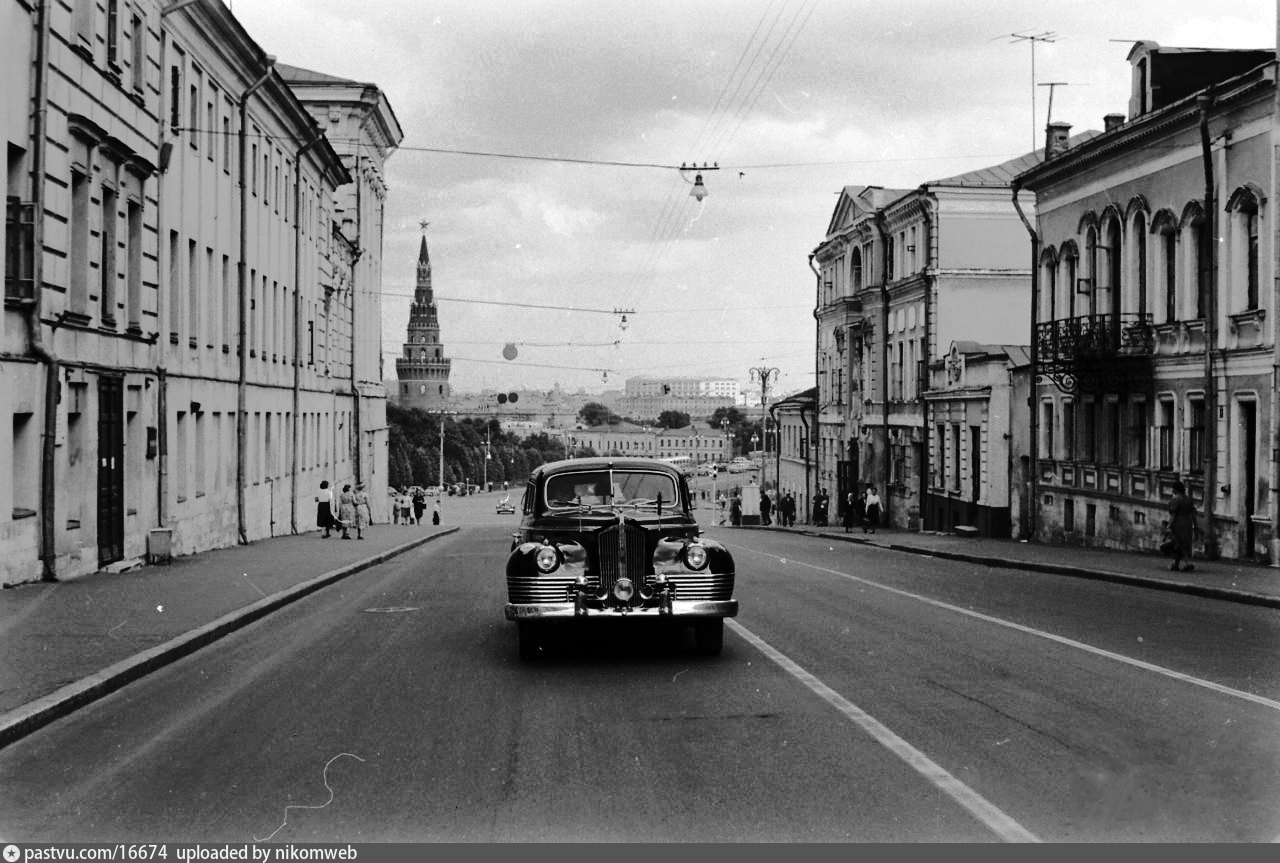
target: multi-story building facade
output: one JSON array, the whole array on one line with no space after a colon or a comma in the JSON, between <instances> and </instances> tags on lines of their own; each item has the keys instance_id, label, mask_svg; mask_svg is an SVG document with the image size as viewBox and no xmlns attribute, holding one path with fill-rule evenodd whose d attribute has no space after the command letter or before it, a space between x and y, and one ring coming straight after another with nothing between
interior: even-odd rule
<instances>
[{"instance_id":1,"label":"multi-story building facade","mask_svg":"<svg viewBox=\"0 0 1280 863\"><path fill-rule=\"evenodd\" d=\"M1034 371L1040 376L1032 415L1036 537L1119 548L1156 548L1175 480L1183 481L1204 517L1206 554L1276 561L1278 468L1276 449L1276 241L1269 209L1277 144L1275 51L1218 51L1161 47L1153 42L1137 42L1129 54L1132 87L1128 115L1109 115L1103 135L1060 152L1053 144L1066 133L1061 126L1049 129L1049 158L1018 176L1017 183L1037 195L1033 245L1037 255Z\"/></svg>"},{"instance_id":2,"label":"multi-story building facade","mask_svg":"<svg viewBox=\"0 0 1280 863\"><path fill-rule=\"evenodd\" d=\"M768 407L777 431L776 449L764 457L774 459L773 478L778 500L790 492L796 501L797 524L810 522L815 478L811 462L813 424L818 388L814 387L779 399Z\"/></svg>"},{"instance_id":3,"label":"multi-story building facade","mask_svg":"<svg viewBox=\"0 0 1280 863\"><path fill-rule=\"evenodd\" d=\"M275 65L291 91L311 115L352 179L337 188L334 200L334 219L352 254L346 269L353 289L346 300L351 316L347 340L352 354L347 387L355 400L352 405L353 469L355 480L364 484L369 495L372 517L376 520L389 520L386 465L389 440L386 414L387 392L383 385L381 303L385 209L389 190L385 172L386 160L403 139L403 131L385 94L373 83L355 81L283 64Z\"/></svg>"},{"instance_id":4,"label":"multi-story building facade","mask_svg":"<svg viewBox=\"0 0 1280 863\"><path fill-rule=\"evenodd\" d=\"M1029 347L1012 345L985 345L969 341L954 341L942 360L931 362L929 384L924 395L931 426L930 451L931 477L925 499L925 521L933 531L971 531L978 535L998 537L1024 536L1027 519L1028 497L1025 489L1029 463L1025 445L1025 408L1029 395Z\"/></svg>"},{"instance_id":5,"label":"multi-story building facade","mask_svg":"<svg viewBox=\"0 0 1280 863\"><path fill-rule=\"evenodd\" d=\"M905 529L929 528L927 500L932 493L948 494L933 467L926 388L928 364L941 358L953 342L964 340L996 344L1019 344L1027 339L1029 270L1025 230L1010 199L1011 179L1038 159L1034 153L1006 163L926 183L910 191L847 187L839 199L825 239L810 256L818 278L816 373L818 384L815 487L828 489L834 501L844 501L848 491L870 484L880 489L888 523ZM1003 459L1007 444L1003 438L983 434L981 466ZM1034 208L1029 194L1024 206Z\"/></svg>"},{"instance_id":6,"label":"multi-story building facade","mask_svg":"<svg viewBox=\"0 0 1280 863\"><path fill-rule=\"evenodd\" d=\"M0 426L0 464L8 465L9 481L0 484L0 569L4 583L63 578L128 564L160 546L178 555L309 527L317 483L358 480L352 385L352 323L363 295L376 296L376 286L354 290L354 263L363 251L334 225L334 195L352 176L267 56L219 0L162 5L154 0L123 4L76 0L65 4L3 2L4 39L16 48L15 79L7 80L3 118L7 157L4 329L0 331L0 400L12 420Z\"/></svg>"}]
</instances>

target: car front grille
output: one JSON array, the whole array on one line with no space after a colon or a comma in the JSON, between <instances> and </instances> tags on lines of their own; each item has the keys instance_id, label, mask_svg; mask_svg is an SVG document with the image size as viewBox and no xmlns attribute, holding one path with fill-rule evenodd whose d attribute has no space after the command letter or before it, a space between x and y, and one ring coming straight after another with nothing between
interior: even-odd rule
<instances>
[{"instance_id":1,"label":"car front grille","mask_svg":"<svg viewBox=\"0 0 1280 863\"><path fill-rule=\"evenodd\" d=\"M603 591L610 591L617 580L625 576L638 586L642 584L649 566L650 554L647 547L647 532L631 521L620 525L614 524L597 532L597 572L599 588Z\"/></svg>"}]
</instances>

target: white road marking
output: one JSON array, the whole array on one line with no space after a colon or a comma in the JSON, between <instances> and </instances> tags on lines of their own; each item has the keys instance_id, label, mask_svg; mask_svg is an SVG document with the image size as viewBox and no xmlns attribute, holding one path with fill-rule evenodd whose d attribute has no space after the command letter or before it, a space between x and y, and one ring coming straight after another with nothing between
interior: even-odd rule
<instances>
[{"instance_id":1,"label":"white road marking","mask_svg":"<svg viewBox=\"0 0 1280 863\"><path fill-rule=\"evenodd\" d=\"M726 624L736 633L808 688L835 708L883 746L978 819L1004 841L1036 843L1040 840L1005 813L906 741L734 619L727 619Z\"/></svg>"},{"instance_id":2,"label":"white road marking","mask_svg":"<svg viewBox=\"0 0 1280 863\"><path fill-rule=\"evenodd\" d=\"M978 612L925 596L889 586L834 569L789 559L789 565L806 567L900 596L926 603L932 606L1040 638L1098 656L1255 704L1280 712L1280 702L1260 695L1243 691L1148 662L1130 657L1055 634ZM776 555L742 546L735 546L760 555L780 560Z\"/></svg>"}]
</instances>

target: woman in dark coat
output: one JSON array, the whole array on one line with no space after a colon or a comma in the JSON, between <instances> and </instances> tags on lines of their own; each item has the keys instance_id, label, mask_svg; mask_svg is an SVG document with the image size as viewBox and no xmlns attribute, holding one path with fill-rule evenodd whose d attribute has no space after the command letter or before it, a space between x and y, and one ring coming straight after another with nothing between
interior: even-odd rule
<instances>
[{"instance_id":1,"label":"woman in dark coat","mask_svg":"<svg viewBox=\"0 0 1280 863\"><path fill-rule=\"evenodd\" d=\"M315 498L317 505L317 526L324 531L323 538L329 538L332 529L336 526L333 511L333 495L328 480L323 480L320 485L320 492Z\"/></svg>"},{"instance_id":2,"label":"woman in dark coat","mask_svg":"<svg viewBox=\"0 0 1280 863\"><path fill-rule=\"evenodd\" d=\"M1194 504L1186 492L1185 485L1179 480L1173 483L1173 496L1170 500L1168 506L1171 518L1169 526L1170 536L1173 543L1173 562L1169 569L1186 571L1193 570L1195 566L1191 563L1194 534L1196 527L1196 510ZM1188 563L1182 565L1184 558Z\"/></svg>"}]
</instances>

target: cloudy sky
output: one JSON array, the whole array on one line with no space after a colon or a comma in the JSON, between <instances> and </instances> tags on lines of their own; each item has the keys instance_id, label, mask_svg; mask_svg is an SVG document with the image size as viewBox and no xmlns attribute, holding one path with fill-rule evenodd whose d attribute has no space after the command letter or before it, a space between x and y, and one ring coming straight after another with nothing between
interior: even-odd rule
<instances>
[{"instance_id":1,"label":"cloudy sky","mask_svg":"<svg viewBox=\"0 0 1280 863\"><path fill-rule=\"evenodd\" d=\"M1129 85L1128 49L1139 38L1170 46L1274 48L1276 5L1272 0L1088 0L1059 4L1004 0L643 0L229 0L229 6L263 48L285 63L376 84L386 93L406 135L386 167L391 189L384 246L383 351L389 379L404 339L422 221L427 220L435 289L454 390L563 387L593 392L618 387L630 375L728 376L750 384L752 367L778 368L772 396L813 385L814 281L806 257L821 241L841 187L866 184L910 188L929 180L1005 161L1041 145L1050 87L1054 81L1052 115L1079 130L1101 127L1104 114L1126 111ZM709 194L700 205L690 194L693 174L676 169L693 162L720 165L702 175ZM518 346L515 360L502 357L507 342Z\"/></svg>"}]
</instances>

